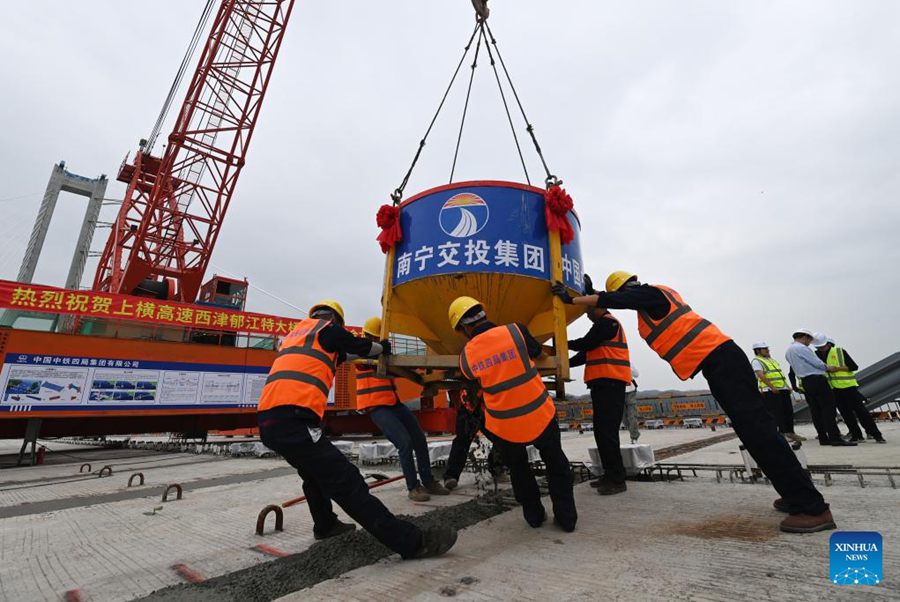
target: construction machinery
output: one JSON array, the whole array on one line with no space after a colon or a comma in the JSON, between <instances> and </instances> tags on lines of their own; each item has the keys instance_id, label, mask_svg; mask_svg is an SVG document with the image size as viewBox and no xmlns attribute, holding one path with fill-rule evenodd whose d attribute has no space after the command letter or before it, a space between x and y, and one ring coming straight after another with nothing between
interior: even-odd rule
<instances>
[{"instance_id":1,"label":"construction machinery","mask_svg":"<svg viewBox=\"0 0 900 602\"><path fill-rule=\"evenodd\" d=\"M24 437L33 443L38 436L85 435L165 431L190 432L254 427L256 402L281 337L291 330L294 319L245 312L248 282L216 275L204 284L207 268L243 167L295 0L208 0L155 125L134 156L121 164L117 179L128 187L99 260L92 291L78 291L79 281L66 282L69 290L33 285L30 278L54 204L44 203L27 256L28 282L0 282L0 308L7 308L0 338L0 437ZM348 365L338 372L331 402L332 430L377 430L364 417L354 416L353 368ZM187 90L161 156L153 152L182 80L189 75ZM16 328L18 318L66 316L64 321L53 319L50 333ZM423 427L452 431L453 418L437 409L431 422L425 412ZM420 398L420 386L401 384L399 393L404 400ZM90 225L92 235L103 192L93 192ZM61 163L51 192L67 186ZM442 405L433 395L422 402L426 409ZM197 48L201 51L192 75L189 66ZM85 257L90 240L78 244Z\"/></svg>"}]
</instances>

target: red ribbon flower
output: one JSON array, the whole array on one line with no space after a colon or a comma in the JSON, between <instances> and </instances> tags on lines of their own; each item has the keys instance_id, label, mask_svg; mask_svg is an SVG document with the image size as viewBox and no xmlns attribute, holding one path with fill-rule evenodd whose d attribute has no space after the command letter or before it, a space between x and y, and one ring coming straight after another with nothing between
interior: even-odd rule
<instances>
[{"instance_id":1,"label":"red ribbon flower","mask_svg":"<svg viewBox=\"0 0 900 602\"><path fill-rule=\"evenodd\" d=\"M383 253L386 253L392 248L402 239L402 231L399 218L400 212L398 207L386 204L384 204L379 209L376 216L376 222L378 227L382 230L377 239Z\"/></svg>"},{"instance_id":2,"label":"red ribbon flower","mask_svg":"<svg viewBox=\"0 0 900 602\"><path fill-rule=\"evenodd\" d=\"M545 194L545 214L548 230L560 232L561 244L569 244L574 238L574 230L568 218L568 212L573 210L573 203L572 199L564 189L557 185L552 185Z\"/></svg>"}]
</instances>

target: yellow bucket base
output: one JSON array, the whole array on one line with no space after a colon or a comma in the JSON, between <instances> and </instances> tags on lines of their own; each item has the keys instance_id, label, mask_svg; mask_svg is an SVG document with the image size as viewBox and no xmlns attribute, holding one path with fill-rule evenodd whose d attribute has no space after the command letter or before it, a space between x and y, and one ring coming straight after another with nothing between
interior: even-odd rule
<instances>
[{"instance_id":1,"label":"yellow bucket base","mask_svg":"<svg viewBox=\"0 0 900 602\"><path fill-rule=\"evenodd\" d=\"M468 295L482 301L489 320L497 324L522 323L540 343L553 337L552 298L549 281L513 274L491 273L467 273L433 276L405 283L394 288L387 309L391 332L418 337L434 352L440 354L459 354L466 342L465 338L451 329L448 319L448 309L451 302L459 296ZM584 306L566 305L567 325L584 313Z\"/></svg>"}]
</instances>

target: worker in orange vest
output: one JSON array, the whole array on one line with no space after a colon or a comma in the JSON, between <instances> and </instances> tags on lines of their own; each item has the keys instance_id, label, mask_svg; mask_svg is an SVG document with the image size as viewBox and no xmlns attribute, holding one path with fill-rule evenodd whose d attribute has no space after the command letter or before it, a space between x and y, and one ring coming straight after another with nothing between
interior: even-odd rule
<instances>
[{"instance_id":1,"label":"worker in orange vest","mask_svg":"<svg viewBox=\"0 0 900 602\"><path fill-rule=\"evenodd\" d=\"M627 491L625 469L620 449L619 430L625 411L626 387L632 380L629 349L623 328L616 317L604 308L592 308L586 313L593 324L585 336L568 342L569 349L577 352L570 360L570 367L584 366L584 380L590 391L593 409L594 436L604 473L602 477L591 482L600 495L612 495ZM585 287L588 294L594 293L589 276L585 275Z\"/></svg>"},{"instance_id":2,"label":"worker in orange vest","mask_svg":"<svg viewBox=\"0 0 900 602\"><path fill-rule=\"evenodd\" d=\"M482 304L474 298L462 296L452 302L448 310L450 326L469 340L460 354L460 369L464 378L477 382L483 391L485 432L509 468L515 499L521 504L526 522L534 528L540 527L546 519L546 513L540 499L540 492L528 460L527 445L535 445L547 469L547 477L554 514L554 522L566 532L574 531L577 520L573 491L573 478L569 462L562 448L555 406L532 360L542 356L542 347L521 324L496 325L488 320Z\"/></svg>"},{"instance_id":3,"label":"worker in orange vest","mask_svg":"<svg viewBox=\"0 0 900 602\"><path fill-rule=\"evenodd\" d=\"M456 541L456 531L444 525L423 530L394 516L369 490L359 470L324 436L320 425L337 368L348 356L373 357L390 353L389 341L373 342L355 336L344 328L344 313L340 303L326 299L309 309L309 318L300 321L282 342L258 402L258 420L261 440L265 445L279 454L296 469L303 481L303 490L313 519L315 540L326 539L355 529L355 525L342 523L332 510L332 499L355 520L385 545L406 559L436 556L445 553Z\"/></svg>"},{"instance_id":4,"label":"worker in orange vest","mask_svg":"<svg viewBox=\"0 0 900 602\"><path fill-rule=\"evenodd\" d=\"M425 435L412 412L401 402L392 377L379 377L375 365L356 364L356 389L357 410L367 410L371 419L384 435L398 450L400 465L406 481L409 499L422 502L430 500L430 495L449 495L450 491L434 479L432 474L428 446ZM380 339L381 319L373 316L364 323L363 332L366 339L376 343Z\"/></svg>"},{"instance_id":5,"label":"worker in orange vest","mask_svg":"<svg viewBox=\"0 0 900 602\"><path fill-rule=\"evenodd\" d=\"M708 382L711 392L731 420L736 433L781 497L774 502L775 509L791 514L779 524L783 532L812 532L836 528L829 508L785 440L778 432L775 422L766 410L757 385L756 377L744 352L714 325L694 312L676 291L666 286L641 284L635 274L621 271L611 273L606 282L606 291L572 298L562 283L555 283L551 291L565 302L594 307L637 310L640 335L661 358L667 361L680 380L687 380L702 372Z\"/></svg>"}]
</instances>

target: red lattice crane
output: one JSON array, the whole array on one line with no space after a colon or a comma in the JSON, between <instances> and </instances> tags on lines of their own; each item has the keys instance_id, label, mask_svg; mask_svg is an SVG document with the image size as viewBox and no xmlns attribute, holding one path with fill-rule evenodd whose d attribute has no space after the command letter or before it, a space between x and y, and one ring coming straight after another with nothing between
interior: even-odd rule
<instances>
[{"instance_id":1,"label":"red lattice crane","mask_svg":"<svg viewBox=\"0 0 900 602\"><path fill-rule=\"evenodd\" d=\"M147 294L187 302L195 301L248 151L248 147L295 0L221 0L163 156L152 156L152 142L143 141L133 163L122 164L118 179L128 184L126 195L99 261L93 290L132 294ZM211 0L200 23L212 13ZM202 27L198 26L192 45L197 43Z\"/></svg>"}]
</instances>

